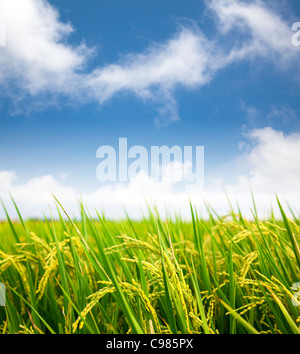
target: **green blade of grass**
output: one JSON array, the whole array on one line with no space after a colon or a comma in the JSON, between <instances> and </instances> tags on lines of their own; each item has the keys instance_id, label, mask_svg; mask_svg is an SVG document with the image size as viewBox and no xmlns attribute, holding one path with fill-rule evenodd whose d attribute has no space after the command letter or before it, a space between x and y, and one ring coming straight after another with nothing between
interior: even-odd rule
<instances>
[{"instance_id":1,"label":"green blade of grass","mask_svg":"<svg viewBox=\"0 0 300 354\"><path fill-rule=\"evenodd\" d=\"M52 334L56 334L55 332L45 320L37 311L23 296L19 294L16 290L9 286L10 289L23 301L26 305L32 309L32 310L38 317L45 326L49 331Z\"/></svg>"},{"instance_id":2,"label":"green blade of grass","mask_svg":"<svg viewBox=\"0 0 300 354\"><path fill-rule=\"evenodd\" d=\"M278 305L284 316L291 328L293 333L296 334L300 334L300 330L299 328L291 317L290 315L283 304L282 303L280 299L270 290L271 293L273 297Z\"/></svg>"},{"instance_id":3,"label":"green blade of grass","mask_svg":"<svg viewBox=\"0 0 300 354\"><path fill-rule=\"evenodd\" d=\"M293 235L289 222L285 213L279 200L277 196L276 195L278 206L279 204L280 211L286 228L291 242L292 244L295 256L299 269L300 271L300 251L299 246L294 235Z\"/></svg>"},{"instance_id":4,"label":"green blade of grass","mask_svg":"<svg viewBox=\"0 0 300 354\"><path fill-rule=\"evenodd\" d=\"M210 333L206 318L204 308L200 291L198 283L196 277L196 273L194 265L193 259L191 260L193 269L192 279L193 285L195 292L196 297L199 310L201 319L203 323L203 327L205 335Z\"/></svg>"},{"instance_id":5,"label":"green blade of grass","mask_svg":"<svg viewBox=\"0 0 300 354\"><path fill-rule=\"evenodd\" d=\"M248 322L243 318L234 310L227 304L222 300L220 298L219 300L221 303L229 312L247 331L250 334L259 334L259 332Z\"/></svg>"}]
</instances>

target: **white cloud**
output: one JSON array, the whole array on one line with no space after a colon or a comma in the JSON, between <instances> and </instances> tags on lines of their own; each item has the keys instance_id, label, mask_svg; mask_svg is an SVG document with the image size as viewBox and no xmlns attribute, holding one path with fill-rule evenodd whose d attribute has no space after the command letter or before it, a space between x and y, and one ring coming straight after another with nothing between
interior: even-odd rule
<instances>
[{"instance_id":1,"label":"white cloud","mask_svg":"<svg viewBox=\"0 0 300 354\"><path fill-rule=\"evenodd\" d=\"M88 92L101 103L108 100L117 93L121 92L130 92L144 100L148 100L153 101L159 105L160 117L168 121L175 121L179 119L177 111L176 102L173 96L174 89L178 86L183 86L189 89L195 88L203 85L210 81L213 71L210 65L211 60L213 56L214 48L211 43L207 40L197 28L183 28L171 39L163 44L153 44L143 53L123 56L118 64L112 64L102 68L94 70L91 74L87 76L86 85Z\"/></svg>"},{"instance_id":2,"label":"white cloud","mask_svg":"<svg viewBox=\"0 0 300 354\"><path fill-rule=\"evenodd\" d=\"M73 31L72 25L63 23L59 19L59 12L45 0L0 0L0 21L5 25L7 46L1 48L0 63L0 84L6 86L13 85L32 95L48 92L68 93L69 86L76 77L76 71L82 69L90 52L83 44L76 47L67 44L66 40Z\"/></svg>"},{"instance_id":3,"label":"white cloud","mask_svg":"<svg viewBox=\"0 0 300 354\"><path fill-rule=\"evenodd\" d=\"M241 42L232 49L225 60L229 63L238 59L252 58L257 56L267 58L281 65L288 62L292 59L296 58L297 52L291 44L291 32L290 27L275 10L275 6L271 6L259 0L250 1L232 0L213 0L206 3L217 17L216 22L222 34L227 34L234 30L241 35L247 35Z\"/></svg>"},{"instance_id":4,"label":"white cloud","mask_svg":"<svg viewBox=\"0 0 300 354\"><path fill-rule=\"evenodd\" d=\"M103 186L94 191L89 193L82 191L82 199L94 216L95 208L100 211L104 210L107 216L116 218L124 216L124 207L132 217L141 217L141 210L146 211L146 199L152 207L156 205L159 211L165 216L166 207L173 212L178 212L184 217L189 217L189 197L206 216L203 200L207 200L217 212L223 215L229 211L228 204L224 191L226 190L232 202L238 202L243 212L247 217L251 217L250 209L252 206L250 186L253 190L259 214L265 217L270 210L271 202L276 208L275 197L276 192L283 202L288 201L296 211L300 212L300 202L298 197L300 193L299 179L300 175L300 134L284 135L282 132L267 128L250 131L247 137L250 141L252 147L249 152L242 153L236 161L242 160L248 164L249 168L248 172L243 171L230 178L235 182L229 182L217 176L202 191L193 185L188 192L177 188L176 182L179 170L184 167L186 173L190 173L190 165L180 166L177 161L175 165L175 178L167 178L167 174L161 181L154 181L143 171L130 181L128 185L120 183ZM55 194L69 213L73 216L78 214L79 191L75 188L66 185L52 176L44 176L32 179L24 184L18 183L16 173L3 170L0 174L0 194L6 205L10 205L10 213L15 216L7 191L11 193L25 216L41 216L42 210L48 215L48 204L52 205L52 210L55 214L51 192ZM241 171L244 167L244 163L237 169Z\"/></svg>"},{"instance_id":5,"label":"white cloud","mask_svg":"<svg viewBox=\"0 0 300 354\"><path fill-rule=\"evenodd\" d=\"M220 187L224 187L232 200L238 201L244 211L251 215L249 208L251 205L251 199L250 188L252 188L259 209L261 214L266 213L270 210L270 205L276 206L275 194L277 194L282 201L286 201L300 213L300 202L298 197L300 192L300 187L299 183L300 175L300 134L292 134L286 135L269 127L266 128L253 130L248 133L247 137L251 145L250 150L242 154L236 161L240 161L242 170L246 164L249 170L236 175L234 183L226 183L226 181L219 180L217 185L213 188L209 187L207 191L207 195L210 199L213 206L215 202L218 206L218 200L222 197L220 191Z\"/></svg>"},{"instance_id":6,"label":"white cloud","mask_svg":"<svg viewBox=\"0 0 300 354\"><path fill-rule=\"evenodd\" d=\"M67 206L77 206L78 204L77 191L73 188L65 185L51 175L47 175L30 179L27 183L22 183L18 182L18 177L15 171L0 171L0 197L9 208L8 209L12 216L16 216L15 211L10 204L10 194L15 198L23 213L25 218L38 216L39 217L43 217L43 212L47 215L49 215L49 205L51 209L56 215L53 201L52 192L54 192L63 197Z\"/></svg>"},{"instance_id":7,"label":"white cloud","mask_svg":"<svg viewBox=\"0 0 300 354\"><path fill-rule=\"evenodd\" d=\"M256 187L265 190L273 191L280 190L284 186L285 191L291 194L295 194L300 191L299 179L300 175L300 134L291 134L287 136L280 131L276 131L271 128L265 128L252 131L249 137L257 144L246 157L246 158L250 166L254 166L251 172L251 178Z\"/></svg>"}]
</instances>

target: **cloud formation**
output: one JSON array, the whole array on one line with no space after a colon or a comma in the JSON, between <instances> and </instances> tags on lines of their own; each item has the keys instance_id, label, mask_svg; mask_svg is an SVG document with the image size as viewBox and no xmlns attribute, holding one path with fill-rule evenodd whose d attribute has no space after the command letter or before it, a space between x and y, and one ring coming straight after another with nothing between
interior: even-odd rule
<instances>
[{"instance_id":1,"label":"cloud formation","mask_svg":"<svg viewBox=\"0 0 300 354\"><path fill-rule=\"evenodd\" d=\"M72 24L61 22L58 11L45 0L0 0L0 22L5 23L7 34L7 47L0 47L0 86L3 95L10 95L13 100L23 98L35 100L52 97L66 97L81 103L94 102L101 104L109 100L117 94L130 93L146 102L151 102L156 105L159 113L158 120L162 125L179 120L175 89L180 86L189 89L197 89L210 82L219 70L239 60L262 58L279 61L282 66L295 58L295 49L291 44L291 33L289 27L276 11L268 8L260 1L247 2L239 0L214 0L206 3L216 21L216 25L219 32L214 40L209 39L195 23L189 27L180 26L172 38L163 43L153 43L142 53L125 53L118 62L95 68L88 72L85 66L94 49L88 48L82 43L77 46L68 44L67 39L73 31ZM231 47L223 44L234 34L236 39Z\"/></svg>"},{"instance_id":2,"label":"cloud formation","mask_svg":"<svg viewBox=\"0 0 300 354\"><path fill-rule=\"evenodd\" d=\"M290 25L286 23L282 17L275 10L275 6L271 8L267 4L260 0L249 1L233 0L213 0L206 3L216 17L216 22L219 24L220 32L224 35L234 31L244 38L230 51L227 57L228 61L248 58L250 59L258 56L273 60L281 65L295 59L297 52L291 44L291 32Z\"/></svg>"},{"instance_id":3,"label":"cloud formation","mask_svg":"<svg viewBox=\"0 0 300 354\"><path fill-rule=\"evenodd\" d=\"M101 103L109 99L119 92L131 92L144 100L151 100L162 105L161 114L166 116L169 115L168 121L174 121L178 120L175 101L173 97L173 92L177 85L181 85L187 88L195 88L203 85L210 81L212 73L211 72L210 61L213 55L214 48L211 44L202 34L197 28L181 28L179 32L171 39L163 44L152 44L144 53L124 55L118 64L112 64L100 69L95 69L91 74L87 76L87 87L94 97L98 99Z\"/></svg>"},{"instance_id":4,"label":"cloud formation","mask_svg":"<svg viewBox=\"0 0 300 354\"><path fill-rule=\"evenodd\" d=\"M184 217L189 217L189 199L205 214L204 200L210 203L216 211L222 215L226 214L229 210L225 190L233 203L238 202L244 215L251 217L251 209L252 203L250 189L250 185L253 190L260 215L265 217L270 210L271 203L276 207L275 198L275 192L283 202L287 201L296 211L300 212L300 202L298 197L300 193L299 177L300 173L300 134L284 135L281 131L277 131L270 128L251 130L244 140L250 144L248 150L240 153L236 160L238 173L233 180L229 182L218 176L201 190L195 185L187 191L176 188L177 179L167 175L160 181L153 180L143 170L127 184L121 183L103 186L90 193L82 192L82 199L94 216L95 208L100 211L104 210L107 216L115 218L124 216L124 206L128 212L130 216L137 218L141 216L141 209L145 214L147 210L146 199L152 208L155 204L163 216L167 209L178 212ZM42 210L49 216L48 204L52 206L52 210L55 214L51 192L55 194L72 216L78 216L78 206L80 191L67 185L50 175L31 179L25 184L18 183L16 172L10 171L0 171L0 194L12 215L16 216L11 203L8 191L13 195L24 216L41 216ZM247 171L243 170L245 162L248 167ZM176 164L177 170L183 167ZM189 170L191 166L185 166Z\"/></svg>"},{"instance_id":5,"label":"cloud formation","mask_svg":"<svg viewBox=\"0 0 300 354\"><path fill-rule=\"evenodd\" d=\"M71 81L76 80L76 73L83 68L86 61L91 51L82 44L76 47L67 44L66 42L68 37L73 31L71 24L62 23L59 19L59 12L45 0L0 0L0 21L5 25L7 46L0 48L1 52L0 59L0 84L8 88L11 84L13 89L18 88L33 96L45 92L56 92L72 94L69 87Z\"/></svg>"}]
</instances>

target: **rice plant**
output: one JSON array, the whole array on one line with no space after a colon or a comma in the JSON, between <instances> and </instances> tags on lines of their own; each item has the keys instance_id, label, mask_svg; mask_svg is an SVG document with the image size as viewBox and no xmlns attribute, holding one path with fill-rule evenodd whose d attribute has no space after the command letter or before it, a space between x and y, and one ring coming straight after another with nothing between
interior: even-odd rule
<instances>
[{"instance_id":1,"label":"rice plant","mask_svg":"<svg viewBox=\"0 0 300 354\"><path fill-rule=\"evenodd\" d=\"M12 221L3 205L7 220L0 224L0 281L6 287L6 306L0 306L0 333L115 334L226 334L260 333L265 334L300 334L300 316L297 284L300 280L300 253L299 249L300 225L296 216L289 220L278 200L278 207L282 216L279 221L272 214L268 220L260 220L254 215L253 220L247 220L240 211L221 217L210 210L208 219L202 219L191 204L191 222L182 220L179 216L164 221L156 211L149 210L149 214L140 221L134 221L129 218L119 221L112 221L99 214L97 219L92 218L87 210L81 205L81 220L71 220L58 201L59 220L24 220L15 203L19 217L19 221Z\"/></svg>"}]
</instances>

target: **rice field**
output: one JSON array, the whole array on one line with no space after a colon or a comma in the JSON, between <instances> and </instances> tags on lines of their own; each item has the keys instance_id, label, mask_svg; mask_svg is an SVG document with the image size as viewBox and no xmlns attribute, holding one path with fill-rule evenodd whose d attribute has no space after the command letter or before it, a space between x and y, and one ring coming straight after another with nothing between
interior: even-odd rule
<instances>
[{"instance_id":1,"label":"rice field","mask_svg":"<svg viewBox=\"0 0 300 354\"><path fill-rule=\"evenodd\" d=\"M191 222L184 221L178 216L165 220L154 210L149 210L149 214L140 221L130 220L112 221L99 214L97 219L91 218L87 209L81 206L81 220L71 220L57 200L59 219L24 220L16 207L20 219L12 221L6 212L6 221L0 223L0 280L6 287L6 306L0 306L0 333L5 334L23 333L28 334L87 334L259 334L300 334L300 310L298 299L300 280L300 253L299 249L300 223L296 215L289 219L278 200L281 218L275 218L271 211L268 220L259 220L255 215L255 205L252 220L247 220L238 210L221 217L209 209L209 219L203 219L191 204Z\"/></svg>"}]
</instances>

